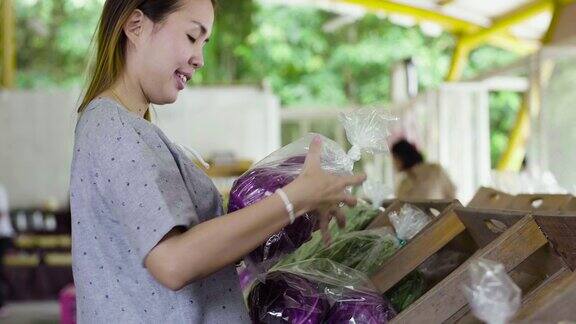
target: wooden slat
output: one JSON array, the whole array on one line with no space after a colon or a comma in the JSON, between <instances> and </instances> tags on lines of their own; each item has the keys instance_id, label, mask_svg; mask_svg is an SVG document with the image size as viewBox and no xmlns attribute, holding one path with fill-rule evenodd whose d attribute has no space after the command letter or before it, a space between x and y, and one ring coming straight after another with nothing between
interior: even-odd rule
<instances>
[{"instance_id":1,"label":"wooden slat","mask_svg":"<svg viewBox=\"0 0 576 324\"><path fill-rule=\"evenodd\" d=\"M537 289L524 298L522 306L517 314L513 323L558 323L562 321L572 321L576 320L576 309L575 305L576 297L576 273L571 272L567 268L563 268L562 270L545 282Z\"/></svg>"},{"instance_id":2,"label":"wooden slat","mask_svg":"<svg viewBox=\"0 0 576 324\"><path fill-rule=\"evenodd\" d=\"M522 194L516 196L512 201L508 209L516 210L533 211L549 212L550 211L558 211L560 210L571 201L573 197L571 195L551 194ZM534 205L539 202L541 203L538 205Z\"/></svg>"},{"instance_id":3,"label":"wooden slat","mask_svg":"<svg viewBox=\"0 0 576 324\"><path fill-rule=\"evenodd\" d=\"M459 234L466 229L454 211L455 206L451 206L439 218L432 222L395 254L382 266L380 270L371 277L372 282L380 292L384 293L417 267L429 257L446 245Z\"/></svg>"},{"instance_id":4,"label":"wooden slat","mask_svg":"<svg viewBox=\"0 0 576 324\"><path fill-rule=\"evenodd\" d=\"M547 243L546 238L537 225L532 216L526 216L487 246L475 253L472 257L419 299L410 307L396 317L392 323L441 323L449 319L468 304L462 290L462 285L468 282L470 264L479 257L502 263L508 272L512 270L541 247Z\"/></svg>"},{"instance_id":5,"label":"wooden slat","mask_svg":"<svg viewBox=\"0 0 576 324\"><path fill-rule=\"evenodd\" d=\"M478 246L482 247L486 246L521 219L527 214L526 212L516 211L507 211L486 209L470 208L456 208L455 210L458 216Z\"/></svg>"},{"instance_id":6,"label":"wooden slat","mask_svg":"<svg viewBox=\"0 0 576 324\"><path fill-rule=\"evenodd\" d=\"M572 213L567 212L565 213L557 213L554 215L539 214L534 216L536 221L550 242L554 250L572 271L576 270L576 213L572 212Z\"/></svg>"},{"instance_id":7,"label":"wooden slat","mask_svg":"<svg viewBox=\"0 0 576 324\"><path fill-rule=\"evenodd\" d=\"M576 197L572 197L572 199L566 204L561 208L561 211L568 211L566 212L572 211L576 211Z\"/></svg>"},{"instance_id":8,"label":"wooden slat","mask_svg":"<svg viewBox=\"0 0 576 324\"><path fill-rule=\"evenodd\" d=\"M367 228L367 229L371 229L378 228L386 226L392 226L389 220L389 215L393 212L397 212L406 204L411 204L420 209L430 216L432 219L436 218L444 211L449 207L453 205L461 206L458 200L422 200L406 201L396 200L389 205L386 209L384 213L375 218Z\"/></svg>"},{"instance_id":9,"label":"wooden slat","mask_svg":"<svg viewBox=\"0 0 576 324\"><path fill-rule=\"evenodd\" d=\"M515 196L490 188L486 187L481 187L467 206L474 208L497 209L504 209L508 207L511 203Z\"/></svg>"}]
</instances>

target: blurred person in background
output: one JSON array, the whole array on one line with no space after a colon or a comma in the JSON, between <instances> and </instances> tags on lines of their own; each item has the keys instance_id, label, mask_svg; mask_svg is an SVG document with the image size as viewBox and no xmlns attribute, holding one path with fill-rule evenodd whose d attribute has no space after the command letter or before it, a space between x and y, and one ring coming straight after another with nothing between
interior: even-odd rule
<instances>
[{"instance_id":1,"label":"blurred person in background","mask_svg":"<svg viewBox=\"0 0 576 324\"><path fill-rule=\"evenodd\" d=\"M407 200L435 199L455 199L456 189L445 170L438 164L425 162L423 156L416 147L405 139L401 139L392 146L392 154L395 168L397 172L401 173L401 178L397 186L395 193L398 199Z\"/></svg>"},{"instance_id":2,"label":"blurred person in background","mask_svg":"<svg viewBox=\"0 0 576 324\"><path fill-rule=\"evenodd\" d=\"M9 214L9 208L8 197L6 189L0 183L0 318L7 316L6 307L5 309L7 283L4 271L4 267L6 251L10 248L14 234L14 230L12 226Z\"/></svg>"}]
</instances>

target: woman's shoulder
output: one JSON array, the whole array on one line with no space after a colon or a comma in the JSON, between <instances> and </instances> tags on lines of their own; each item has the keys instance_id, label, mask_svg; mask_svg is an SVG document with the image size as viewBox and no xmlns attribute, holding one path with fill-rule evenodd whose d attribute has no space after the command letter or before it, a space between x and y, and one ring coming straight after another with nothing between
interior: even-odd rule
<instances>
[{"instance_id":1,"label":"woman's shoulder","mask_svg":"<svg viewBox=\"0 0 576 324\"><path fill-rule=\"evenodd\" d=\"M127 132L132 133L133 129L130 117L122 113L122 109L114 100L104 97L98 97L90 102L84 111L80 115L76 126L75 137L77 142L89 141L93 145L98 145L110 142L114 139L125 137Z\"/></svg>"}]
</instances>

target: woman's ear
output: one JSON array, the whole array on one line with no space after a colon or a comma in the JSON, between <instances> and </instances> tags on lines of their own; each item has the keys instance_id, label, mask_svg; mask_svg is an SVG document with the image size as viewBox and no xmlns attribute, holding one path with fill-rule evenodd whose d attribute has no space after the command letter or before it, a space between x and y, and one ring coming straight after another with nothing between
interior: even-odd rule
<instances>
[{"instance_id":1,"label":"woman's ear","mask_svg":"<svg viewBox=\"0 0 576 324\"><path fill-rule=\"evenodd\" d=\"M136 8L132 13L126 22L123 29L126 36L129 41L134 44L137 44L139 40L143 33L144 27L144 22L146 17L142 11Z\"/></svg>"}]
</instances>

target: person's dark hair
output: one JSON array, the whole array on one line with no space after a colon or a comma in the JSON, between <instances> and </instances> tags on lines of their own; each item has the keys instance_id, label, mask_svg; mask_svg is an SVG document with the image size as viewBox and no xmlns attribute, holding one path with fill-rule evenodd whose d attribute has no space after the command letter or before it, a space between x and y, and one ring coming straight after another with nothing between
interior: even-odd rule
<instances>
[{"instance_id":1,"label":"person's dark hair","mask_svg":"<svg viewBox=\"0 0 576 324\"><path fill-rule=\"evenodd\" d=\"M403 171L411 168L414 166L424 162L423 156L414 145L409 142L405 139L401 139L395 143L392 147L392 154L401 162Z\"/></svg>"}]
</instances>

